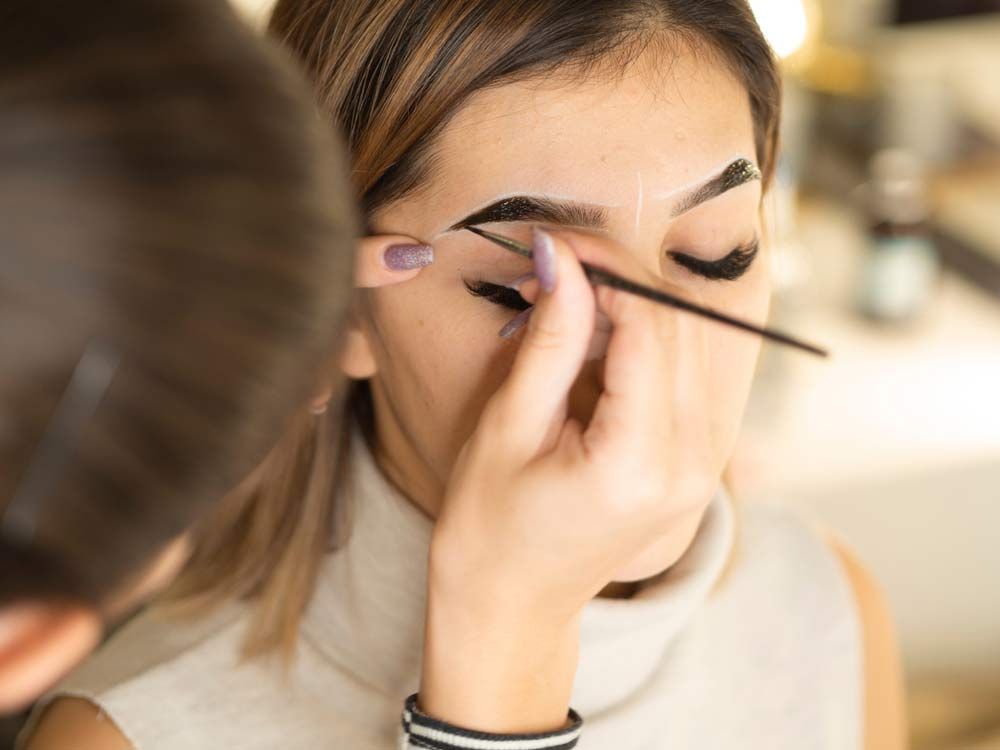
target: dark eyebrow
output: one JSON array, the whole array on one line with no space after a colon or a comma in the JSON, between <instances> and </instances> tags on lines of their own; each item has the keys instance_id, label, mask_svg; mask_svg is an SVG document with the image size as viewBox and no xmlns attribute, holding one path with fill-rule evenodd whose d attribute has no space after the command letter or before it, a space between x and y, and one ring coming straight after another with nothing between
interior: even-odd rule
<instances>
[{"instance_id":1,"label":"dark eyebrow","mask_svg":"<svg viewBox=\"0 0 1000 750\"><path fill-rule=\"evenodd\" d=\"M451 226L447 231L452 231L475 225L497 222L530 222L535 221L558 225L600 229L607 227L607 212L596 205L557 201L545 198L522 196L513 196L495 202L475 212Z\"/></svg>"},{"instance_id":2,"label":"dark eyebrow","mask_svg":"<svg viewBox=\"0 0 1000 750\"><path fill-rule=\"evenodd\" d=\"M608 219L606 209L590 204L558 201L545 198L518 195L496 201L453 224L447 231L454 231L470 226L498 222L542 222L556 225L600 229L607 228ZM671 218L676 217L730 190L752 181L761 179L761 173L755 164L745 158L739 158L731 163L719 174L683 196L671 212Z\"/></svg>"},{"instance_id":3,"label":"dark eyebrow","mask_svg":"<svg viewBox=\"0 0 1000 750\"><path fill-rule=\"evenodd\" d=\"M731 163L718 175L710 179L702 185L694 189L682 197L671 212L671 217L674 218L737 187L755 180L760 180L762 176L758 167L746 158L739 158Z\"/></svg>"}]
</instances>

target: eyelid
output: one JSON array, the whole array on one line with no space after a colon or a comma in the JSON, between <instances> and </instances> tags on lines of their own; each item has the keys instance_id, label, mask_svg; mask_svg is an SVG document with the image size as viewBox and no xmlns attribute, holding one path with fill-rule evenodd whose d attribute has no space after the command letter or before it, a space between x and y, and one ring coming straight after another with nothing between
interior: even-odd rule
<instances>
[{"instance_id":1,"label":"eyelid","mask_svg":"<svg viewBox=\"0 0 1000 750\"><path fill-rule=\"evenodd\" d=\"M683 255L696 258L706 263L716 262L736 252L743 251L749 252L759 245L760 241L760 236L755 233L745 242L737 244L729 249L727 253L719 258L705 258L704 255L711 252L715 243L711 243L701 242L695 243L703 248L696 250L691 247L685 247L680 243L678 249L667 251L667 254L671 256L678 255Z\"/></svg>"},{"instance_id":2,"label":"eyelid","mask_svg":"<svg viewBox=\"0 0 1000 750\"><path fill-rule=\"evenodd\" d=\"M712 281L735 281L741 277L747 272L759 253L760 241L758 236L751 241L733 249L725 256L716 260L708 260L680 251L671 251L667 253L675 262L693 274Z\"/></svg>"}]
</instances>

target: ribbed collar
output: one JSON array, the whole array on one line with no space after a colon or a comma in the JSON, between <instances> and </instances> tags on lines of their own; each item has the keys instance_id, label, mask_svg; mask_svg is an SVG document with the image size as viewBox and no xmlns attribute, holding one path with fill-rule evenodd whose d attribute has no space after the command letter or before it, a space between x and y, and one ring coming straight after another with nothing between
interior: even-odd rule
<instances>
[{"instance_id":1,"label":"ribbed collar","mask_svg":"<svg viewBox=\"0 0 1000 750\"><path fill-rule=\"evenodd\" d=\"M433 521L384 477L359 431L355 430L351 439L349 481L337 501L339 520L351 529L345 545L328 556L320 572L316 592L303 620L302 636L325 657L384 695L402 698L417 690L422 656L428 555ZM585 607L581 622L580 659L573 692L572 706L586 717L606 710L640 690L659 663L670 642L698 610L721 573L733 544L732 505L721 484L704 516L694 540L682 557L669 569L627 599L594 598Z\"/></svg>"}]
</instances>

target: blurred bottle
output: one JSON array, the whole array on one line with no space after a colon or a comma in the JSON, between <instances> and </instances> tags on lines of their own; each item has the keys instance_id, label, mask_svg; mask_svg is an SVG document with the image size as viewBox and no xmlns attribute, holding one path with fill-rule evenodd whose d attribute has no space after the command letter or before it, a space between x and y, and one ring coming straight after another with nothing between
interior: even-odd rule
<instances>
[{"instance_id":1,"label":"blurred bottle","mask_svg":"<svg viewBox=\"0 0 1000 750\"><path fill-rule=\"evenodd\" d=\"M872 156L869 168L869 181L861 190L869 220L869 247L863 261L856 305L863 314L876 321L902 323L918 317L932 300L940 270L940 260L929 229L926 173L922 162L913 152L897 149L886 149Z\"/></svg>"}]
</instances>

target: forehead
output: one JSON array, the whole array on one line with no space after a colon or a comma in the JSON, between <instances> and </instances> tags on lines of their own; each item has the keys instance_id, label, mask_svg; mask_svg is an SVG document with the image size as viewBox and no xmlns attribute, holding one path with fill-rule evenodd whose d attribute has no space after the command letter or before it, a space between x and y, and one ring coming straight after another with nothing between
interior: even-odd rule
<instances>
[{"instance_id":1,"label":"forehead","mask_svg":"<svg viewBox=\"0 0 1000 750\"><path fill-rule=\"evenodd\" d=\"M703 55L682 53L668 60L662 54L638 60L620 76L602 75L583 80L569 76L541 81L516 82L478 93L454 117L439 136L436 169L432 179L438 199L449 195L463 207L505 192L537 192L615 207L629 202L640 178L649 197L664 194L704 177L738 155L755 158L752 120L746 91L724 66Z\"/></svg>"}]
</instances>

